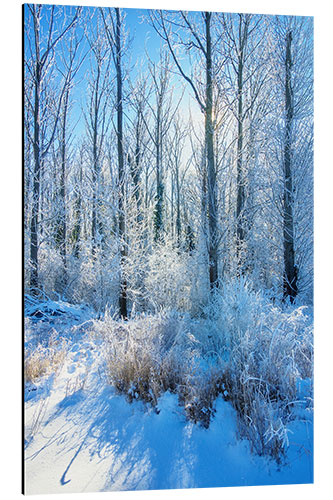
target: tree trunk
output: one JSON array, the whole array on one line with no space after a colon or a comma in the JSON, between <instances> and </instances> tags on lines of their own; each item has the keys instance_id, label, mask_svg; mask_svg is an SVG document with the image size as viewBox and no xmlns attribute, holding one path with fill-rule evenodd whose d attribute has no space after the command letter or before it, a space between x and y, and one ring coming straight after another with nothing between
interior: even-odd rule
<instances>
[{"instance_id":1,"label":"tree trunk","mask_svg":"<svg viewBox=\"0 0 333 500\"><path fill-rule=\"evenodd\" d=\"M92 178L92 186L93 190L92 203L92 227L91 231L92 235L92 255L95 256L97 247L97 238L98 216L98 197L97 195L99 179L99 162L98 139L99 106L100 100L100 90L99 86L101 75L101 70L100 63L98 60L97 69L96 82L94 91L95 93L94 106L93 129L93 138L92 151L93 155Z\"/></svg>"},{"instance_id":2,"label":"tree trunk","mask_svg":"<svg viewBox=\"0 0 333 500\"><path fill-rule=\"evenodd\" d=\"M179 166L177 162L175 174L176 179L176 227L177 243L177 247L180 248L181 242L181 217L180 196L180 189L179 170Z\"/></svg>"},{"instance_id":3,"label":"tree trunk","mask_svg":"<svg viewBox=\"0 0 333 500\"><path fill-rule=\"evenodd\" d=\"M118 223L119 231L121 263L120 272L121 272L120 285L119 308L121 317L127 318L127 284L126 279L123 274L123 268L125 259L127 254L126 247L125 222L124 205L125 196L124 175L123 137L123 114L122 91L122 79L121 56L121 21L119 8L115 8L116 16L116 66L117 88L117 141L118 163L119 195L118 199L119 219Z\"/></svg>"},{"instance_id":4,"label":"tree trunk","mask_svg":"<svg viewBox=\"0 0 333 500\"><path fill-rule=\"evenodd\" d=\"M38 287L38 221L40 198L40 186L41 164L40 139L40 104L41 82L41 72L39 48L39 25L35 32L36 40L36 69L34 87L35 87L34 98L34 134L33 143L34 165L33 190L32 211L30 229L30 262L31 266L30 283L30 287L34 293Z\"/></svg>"},{"instance_id":5,"label":"tree trunk","mask_svg":"<svg viewBox=\"0 0 333 500\"><path fill-rule=\"evenodd\" d=\"M164 188L162 175L161 156L162 145L161 134L161 112L163 95L159 95L158 98L157 108L156 129L156 136L155 140L156 144L156 199L154 219L155 241L159 241L162 240L163 232L163 208Z\"/></svg>"},{"instance_id":6,"label":"tree trunk","mask_svg":"<svg viewBox=\"0 0 333 500\"><path fill-rule=\"evenodd\" d=\"M292 159L292 136L293 106L293 100L291 80L292 58L291 54L292 34L290 30L286 37L286 49L285 68L286 72L285 83L285 100L286 122L285 136L284 157L284 183L283 230L284 252L284 298L290 297L292 303L297 294L297 268L295 262L294 235L293 205L293 187L291 167Z\"/></svg>"},{"instance_id":7,"label":"tree trunk","mask_svg":"<svg viewBox=\"0 0 333 500\"><path fill-rule=\"evenodd\" d=\"M212 115L213 110L212 75L212 49L210 23L211 23L211 13L206 11L205 15L206 37L206 98L205 121L205 140L207 165L208 211L208 217L209 241L208 245L209 263L209 277L211 290L214 290L218 285L218 267L217 222L217 209L216 186L216 177L214 151L214 133Z\"/></svg>"},{"instance_id":8,"label":"tree trunk","mask_svg":"<svg viewBox=\"0 0 333 500\"><path fill-rule=\"evenodd\" d=\"M79 259L80 247L81 226L82 224L82 156L80 157L79 168L78 191L76 192L75 211L75 222L72 234L73 249L74 257Z\"/></svg>"},{"instance_id":9,"label":"tree trunk","mask_svg":"<svg viewBox=\"0 0 333 500\"><path fill-rule=\"evenodd\" d=\"M142 195L140 185L140 181L141 167L140 165L141 159L140 136L139 127L139 121L136 131L136 143L135 150L134 169L131 161L130 163L131 173L134 185L134 193L136 201L137 213L137 222L139 227L143 220L142 207L141 208L142 202Z\"/></svg>"},{"instance_id":10,"label":"tree trunk","mask_svg":"<svg viewBox=\"0 0 333 500\"><path fill-rule=\"evenodd\" d=\"M241 254L244 238L243 215L245 197L244 188L243 161L243 63L245 38L247 35L246 31L242 34L242 18L240 15L239 26L239 44L240 46L238 58L237 79L237 98L238 102L237 117L238 124L237 143L237 198L236 211L237 227L236 231L237 241L237 252L238 268L241 268Z\"/></svg>"},{"instance_id":11,"label":"tree trunk","mask_svg":"<svg viewBox=\"0 0 333 500\"><path fill-rule=\"evenodd\" d=\"M61 169L60 192L60 200L61 204L60 217L61 217L60 224L61 241L60 242L60 253L62 257L63 262L64 278L64 286L66 286L67 276L66 253L67 228L66 225L66 152L67 154L66 148L67 144L66 139L66 132L69 96L69 89L67 88L65 92L64 98L63 113L63 118L61 136Z\"/></svg>"}]
</instances>

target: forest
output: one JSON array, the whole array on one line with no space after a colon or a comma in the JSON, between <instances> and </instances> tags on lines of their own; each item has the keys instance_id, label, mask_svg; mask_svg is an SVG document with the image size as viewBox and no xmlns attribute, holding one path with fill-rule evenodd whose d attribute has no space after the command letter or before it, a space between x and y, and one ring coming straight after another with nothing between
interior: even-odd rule
<instances>
[{"instance_id":1,"label":"forest","mask_svg":"<svg viewBox=\"0 0 333 500\"><path fill-rule=\"evenodd\" d=\"M89 391L95 364L105 374L100 377L129 403L142 404L158 417L160 401L174 395L186 421L209 430L218 417L219 400L231 406L236 415L238 439L247 439L252 453L280 464L289 457L289 429L303 421L300 436L308 436L312 427L313 315L313 17L41 5L28 4L24 6L24 127L24 223L25 365L26 400L32 414L26 439L27 446L33 446L45 415L45 382L51 373L60 374L81 336L96 355L84 375L77 376L71 391L67 380L65 399L80 391ZM308 461L294 481L312 482ZM303 459L312 460L311 444L298 446ZM142 483L116 484L115 489L141 489ZM164 487L158 481L143 488Z\"/></svg>"}]
</instances>

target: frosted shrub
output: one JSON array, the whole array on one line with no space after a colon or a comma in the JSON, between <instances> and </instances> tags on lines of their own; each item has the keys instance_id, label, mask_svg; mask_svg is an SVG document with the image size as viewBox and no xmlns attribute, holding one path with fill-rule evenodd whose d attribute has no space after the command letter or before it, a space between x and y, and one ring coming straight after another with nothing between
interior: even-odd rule
<instances>
[{"instance_id":1,"label":"frosted shrub","mask_svg":"<svg viewBox=\"0 0 333 500\"><path fill-rule=\"evenodd\" d=\"M217 328L223 336L224 340L224 348L230 350L235 345L247 330L249 328L257 328L260 323L262 313L266 305L265 299L260 293L253 290L250 284L246 279L241 277L230 282L222 285L213 298L208 306L204 310L205 317L215 320Z\"/></svg>"},{"instance_id":2,"label":"frosted shrub","mask_svg":"<svg viewBox=\"0 0 333 500\"><path fill-rule=\"evenodd\" d=\"M285 408L275 401L272 401L268 398L263 398L260 390L250 392L253 398L250 407L246 408L244 415L240 415L238 423L241 435L246 437L250 441L253 451L260 455L269 455L280 462L285 449L289 445L288 434L288 426L290 415L286 412Z\"/></svg>"},{"instance_id":3,"label":"frosted shrub","mask_svg":"<svg viewBox=\"0 0 333 500\"><path fill-rule=\"evenodd\" d=\"M68 286L66 290L66 297L71 301L75 303L88 303L98 311L104 311L106 307L118 307L119 281L119 261L118 256L110 252L106 257L102 252L97 250L95 256L93 257L90 250L86 249L81 255L79 260L75 259L69 260L70 264L68 274Z\"/></svg>"},{"instance_id":4,"label":"frosted shrub","mask_svg":"<svg viewBox=\"0 0 333 500\"><path fill-rule=\"evenodd\" d=\"M207 271L208 267L208 257L206 248L206 244L204 242L196 249L188 263L188 270L185 272L190 272L191 280L190 300L191 304L190 312L192 316L200 316L203 308L207 306L210 296L210 290L209 275ZM205 248L201 248L204 244Z\"/></svg>"},{"instance_id":5,"label":"frosted shrub","mask_svg":"<svg viewBox=\"0 0 333 500\"><path fill-rule=\"evenodd\" d=\"M169 389L174 391L179 381L182 368L180 361L172 351L171 347L179 333L181 325L175 318L163 315L153 316L144 316L138 319L119 323L106 314L104 321L94 322L94 332L102 336L106 346L106 357L107 371L109 382L116 387L118 391L126 394L129 400L140 399L155 405L161 392Z\"/></svg>"},{"instance_id":6,"label":"frosted shrub","mask_svg":"<svg viewBox=\"0 0 333 500\"><path fill-rule=\"evenodd\" d=\"M224 329L224 335L227 340L230 352L225 371L225 382L233 404L239 413L241 430L250 440L258 453L268 453L278 459L286 444L286 428L292 406L297 396L297 379L312 377L312 361L313 354L311 320L305 313L305 308L283 310L272 305L263 295L253 291L245 281L240 281L222 289L223 296L215 301L215 314L220 328ZM221 309L217 309L217 303Z\"/></svg>"},{"instance_id":7,"label":"frosted shrub","mask_svg":"<svg viewBox=\"0 0 333 500\"><path fill-rule=\"evenodd\" d=\"M199 423L208 428L212 417L215 411L214 404L217 396L225 390L224 380L222 371L215 367L208 366L203 368L196 359L189 370L185 373L182 382L178 390L180 403L184 406L187 418L195 423Z\"/></svg>"},{"instance_id":8,"label":"frosted shrub","mask_svg":"<svg viewBox=\"0 0 333 500\"><path fill-rule=\"evenodd\" d=\"M132 312L142 312L146 311L149 299L145 285L145 279L148 273L149 263L149 247L142 240L142 238L134 238L128 246L128 252L126 257L123 262L122 271L127 283L127 297Z\"/></svg>"},{"instance_id":9,"label":"frosted shrub","mask_svg":"<svg viewBox=\"0 0 333 500\"><path fill-rule=\"evenodd\" d=\"M63 261L59 251L50 247L44 246L42 244L39 255L39 263L40 267L39 272L39 281L43 290L50 298L54 299L58 298L63 291L64 282L63 281L64 274L63 273Z\"/></svg>"},{"instance_id":10,"label":"frosted shrub","mask_svg":"<svg viewBox=\"0 0 333 500\"><path fill-rule=\"evenodd\" d=\"M199 324L193 325L189 317L184 318L176 313L169 312L151 316L143 316L124 322L115 321L110 316L106 315L103 321L95 321L93 325L94 334L100 336L105 343L107 376L110 383L121 393L126 394L129 401L140 399L157 407L158 399L162 393L168 390L178 394L180 403L184 408L187 418L208 427L212 415L214 402L222 387L221 373L216 367L212 368L202 360L202 345L192 333Z\"/></svg>"},{"instance_id":11,"label":"frosted shrub","mask_svg":"<svg viewBox=\"0 0 333 500\"><path fill-rule=\"evenodd\" d=\"M106 313L103 320L95 321L93 325L94 334L100 336L105 344L107 374L109 382L130 400L140 399L158 409L158 399L163 392L169 390L176 393L188 419L208 427L214 412L215 399L220 395L231 402L238 414L240 434L249 439L256 453L270 455L279 461L288 443L288 424L294 416L293 411L294 404L299 404L299 394L300 380L312 378L313 353L311 319L304 308L274 306L264 295L253 290L247 281L240 279L222 287L200 317L191 317L189 313L173 311L161 312L157 314L137 316L127 321L116 321ZM306 405L309 394L300 402Z\"/></svg>"},{"instance_id":12,"label":"frosted shrub","mask_svg":"<svg viewBox=\"0 0 333 500\"><path fill-rule=\"evenodd\" d=\"M66 260L66 271L65 273L63 258L58 250L45 246L41 247L40 254L39 285L42 291L50 298L56 300L61 297L70 302L75 304L84 303L90 304L95 310L104 312L106 307L118 307L119 283L119 257L117 253L117 249L109 247L107 251L103 252L98 248L92 256L91 248L83 248L78 259L72 255L67 255Z\"/></svg>"},{"instance_id":13,"label":"frosted shrub","mask_svg":"<svg viewBox=\"0 0 333 500\"><path fill-rule=\"evenodd\" d=\"M179 311L189 311L191 307L190 295L191 291L191 274L188 262L192 257L183 253L181 254L168 246L159 246L149 258L148 272L145 281L145 285L151 306L153 311L158 311L162 309L170 310L175 309Z\"/></svg>"}]
</instances>

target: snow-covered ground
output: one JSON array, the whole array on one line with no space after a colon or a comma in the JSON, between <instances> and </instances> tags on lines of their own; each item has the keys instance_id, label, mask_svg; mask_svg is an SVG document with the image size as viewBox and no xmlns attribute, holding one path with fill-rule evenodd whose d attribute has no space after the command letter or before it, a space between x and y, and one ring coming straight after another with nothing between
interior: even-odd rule
<instances>
[{"instance_id":1,"label":"snow-covered ground","mask_svg":"<svg viewBox=\"0 0 333 500\"><path fill-rule=\"evenodd\" d=\"M250 442L239 439L237 433L237 415L231 404L219 397L216 402L216 412L208 429L187 421L175 394L165 393L158 402L158 412L138 401L130 404L107 383L104 368L103 345L91 337L82 322L89 319L89 312L85 311L81 316L70 309L64 309L64 315L47 321L38 320L28 331L27 345L33 341L37 329L40 335L52 328L67 339L67 355L58 373L46 375L37 382L26 386L25 401L25 484L27 494L189 488L307 483L313 482L312 425L308 414L304 419L300 410L298 419L291 422L288 429L289 446L285 462L281 465L270 459L258 456L251 452ZM306 391L306 382L300 386L300 392Z\"/></svg>"}]
</instances>

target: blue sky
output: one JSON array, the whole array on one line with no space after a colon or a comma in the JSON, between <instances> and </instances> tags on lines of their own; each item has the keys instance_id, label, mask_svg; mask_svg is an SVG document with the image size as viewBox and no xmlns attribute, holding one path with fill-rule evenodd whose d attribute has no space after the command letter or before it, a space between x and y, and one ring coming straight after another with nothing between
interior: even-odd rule
<instances>
[{"instance_id":1,"label":"blue sky","mask_svg":"<svg viewBox=\"0 0 333 500\"><path fill-rule=\"evenodd\" d=\"M144 75L147 70L147 52L152 62L158 62L162 43L160 38L153 28L149 24L146 19L149 13L148 10L130 8L121 10L125 15L125 25L129 35L130 42L128 51L125 55L124 60L124 65L131 68L130 78L132 82L135 82L138 70L142 70ZM85 107L87 95L87 75L90 66L89 55L82 66L74 87L72 93L75 103L73 107L71 123L76 123L74 134L79 136L85 133L85 123L82 114L82 108ZM188 87L185 92L182 107L182 112L187 115L190 102L194 114L200 117L200 113L195 102L191 99ZM43 37L45 42L47 36L49 15L47 11L52 4L43 6L43 15L41 23ZM184 83L180 76L173 76L172 79L175 100L179 99ZM68 6L63 7L69 19L73 15L75 6ZM95 10L97 13L97 7L83 7L83 14ZM85 38L82 39L82 53L87 45ZM25 6L25 18L29 19L29 12L27 6ZM26 42L26 57L29 50L28 44ZM78 29L83 33L82 26ZM60 51L60 45L57 45L58 51ZM62 20L60 17L60 24Z\"/></svg>"}]
</instances>

